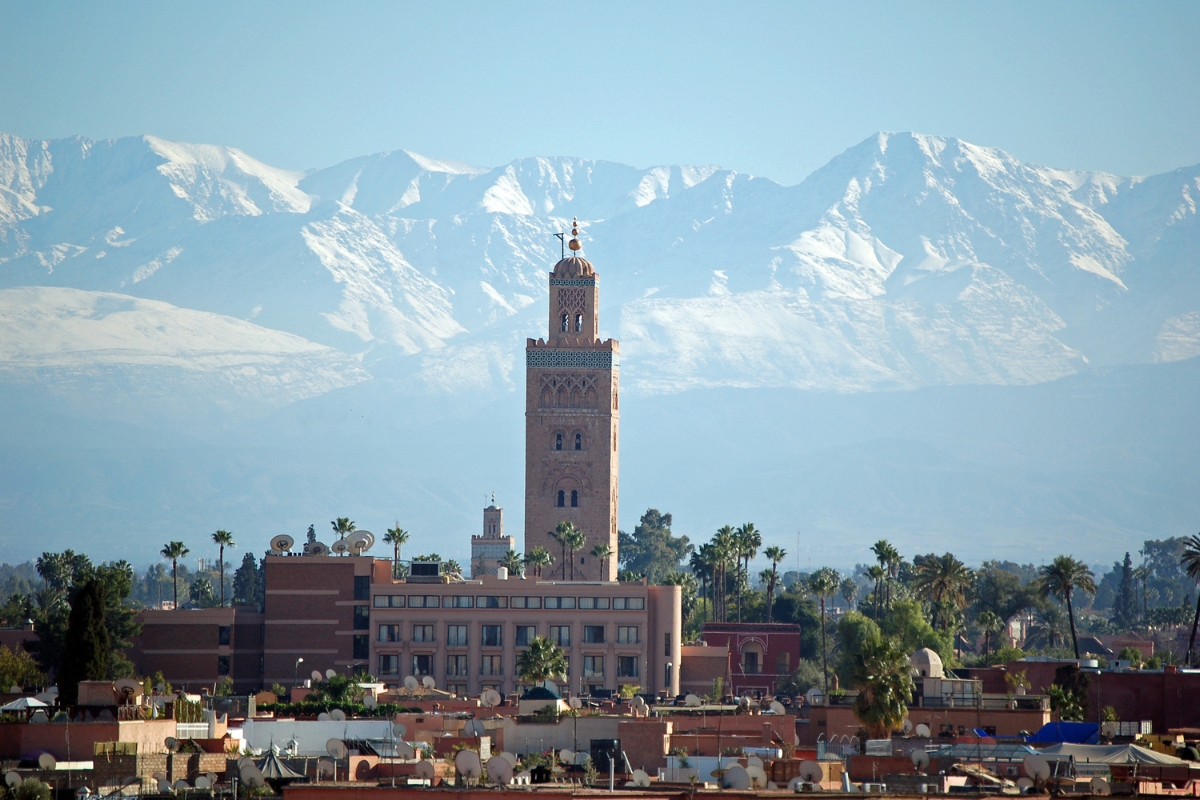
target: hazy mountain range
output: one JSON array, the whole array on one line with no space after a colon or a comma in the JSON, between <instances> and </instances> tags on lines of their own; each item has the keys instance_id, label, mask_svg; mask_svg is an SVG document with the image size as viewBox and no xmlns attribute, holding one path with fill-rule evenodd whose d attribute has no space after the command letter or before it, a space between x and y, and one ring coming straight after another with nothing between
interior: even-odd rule
<instances>
[{"instance_id":1,"label":"hazy mountain range","mask_svg":"<svg viewBox=\"0 0 1200 800\"><path fill-rule=\"evenodd\" d=\"M392 151L305 174L273 168L233 148L140 139L34 141L0 134L0 398L4 398L0 531L14 559L65 545L146 562L168 537L199 540L217 527L231 528L257 550L273 535L348 514L377 532L398 517L420 550L464 558L486 493L496 490L511 532L521 535L523 342L545 330L546 273L561 254L555 234L579 216L585 251L601 275L601 331L622 344L622 527L629 529L648 504L674 512L681 532L704 538L719 524L752 520L785 547L840 566L866 560L869 543L888 535L907 552L950 549L972 560L991 555L1036 560L1063 550L1106 561L1148 539L1200 530L1200 471L1194 465L1200 336L1200 165L1144 179L1025 165L1002 151L941 137L905 133L872 135L793 187L712 167L676 166L645 169L575 158L528 158L489 170Z\"/></svg>"}]
</instances>

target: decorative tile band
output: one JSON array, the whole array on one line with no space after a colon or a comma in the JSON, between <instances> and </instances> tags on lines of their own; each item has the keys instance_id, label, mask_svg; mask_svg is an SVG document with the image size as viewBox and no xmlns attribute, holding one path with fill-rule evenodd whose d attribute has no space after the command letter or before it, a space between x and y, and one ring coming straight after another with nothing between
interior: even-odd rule
<instances>
[{"instance_id":1,"label":"decorative tile band","mask_svg":"<svg viewBox=\"0 0 1200 800\"><path fill-rule=\"evenodd\" d=\"M551 278L549 282L549 286L596 286L596 278L580 279L557 279Z\"/></svg>"},{"instance_id":2,"label":"decorative tile band","mask_svg":"<svg viewBox=\"0 0 1200 800\"><path fill-rule=\"evenodd\" d=\"M572 368L595 369L615 369L619 367L619 356L612 352L583 351L567 350L527 350L527 368Z\"/></svg>"}]
</instances>

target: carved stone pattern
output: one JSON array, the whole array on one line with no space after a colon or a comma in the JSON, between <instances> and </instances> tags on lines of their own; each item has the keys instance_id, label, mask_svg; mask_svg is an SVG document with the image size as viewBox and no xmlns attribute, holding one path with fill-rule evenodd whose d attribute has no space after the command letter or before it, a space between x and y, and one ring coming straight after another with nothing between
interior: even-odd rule
<instances>
[{"instance_id":1,"label":"carved stone pattern","mask_svg":"<svg viewBox=\"0 0 1200 800\"><path fill-rule=\"evenodd\" d=\"M527 368L565 368L588 369L615 369L620 365L612 352L583 351L569 350L540 350L527 350Z\"/></svg>"},{"instance_id":2,"label":"carved stone pattern","mask_svg":"<svg viewBox=\"0 0 1200 800\"><path fill-rule=\"evenodd\" d=\"M551 278L549 282L549 286L575 286L590 287L596 285L596 279L557 279Z\"/></svg>"},{"instance_id":3,"label":"carved stone pattern","mask_svg":"<svg viewBox=\"0 0 1200 800\"><path fill-rule=\"evenodd\" d=\"M599 396L596 387L596 379L590 376L564 375L546 375L541 377L538 408L597 408L599 404Z\"/></svg>"},{"instance_id":4,"label":"carved stone pattern","mask_svg":"<svg viewBox=\"0 0 1200 800\"><path fill-rule=\"evenodd\" d=\"M558 290L558 306L560 312L583 312L585 305L585 295L583 289L575 288L567 288Z\"/></svg>"}]
</instances>

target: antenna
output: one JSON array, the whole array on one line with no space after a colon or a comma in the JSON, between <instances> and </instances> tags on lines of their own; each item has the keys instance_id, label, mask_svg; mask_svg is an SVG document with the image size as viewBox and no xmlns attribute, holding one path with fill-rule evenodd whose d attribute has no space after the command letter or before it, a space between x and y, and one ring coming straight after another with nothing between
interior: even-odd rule
<instances>
[{"instance_id":1,"label":"antenna","mask_svg":"<svg viewBox=\"0 0 1200 800\"><path fill-rule=\"evenodd\" d=\"M782 703L777 700L773 700L769 707L771 712L777 715L786 715L786 707Z\"/></svg>"},{"instance_id":2,"label":"antenna","mask_svg":"<svg viewBox=\"0 0 1200 800\"><path fill-rule=\"evenodd\" d=\"M169 752L177 752L179 748L179 741L174 737L166 737L164 744L166 748Z\"/></svg>"},{"instance_id":3,"label":"antenna","mask_svg":"<svg viewBox=\"0 0 1200 800\"><path fill-rule=\"evenodd\" d=\"M557 232L552 235L560 240L560 260L565 259L565 232Z\"/></svg>"},{"instance_id":4,"label":"antenna","mask_svg":"<svg viewBox=\"0 0 1200 800\"><path fill-rule=\"evenodd\" d=\"M346 715L344 711L340 709L335 709L330 712L330 719L333 721L346 721Z\"/></svg>"}]
</instances>

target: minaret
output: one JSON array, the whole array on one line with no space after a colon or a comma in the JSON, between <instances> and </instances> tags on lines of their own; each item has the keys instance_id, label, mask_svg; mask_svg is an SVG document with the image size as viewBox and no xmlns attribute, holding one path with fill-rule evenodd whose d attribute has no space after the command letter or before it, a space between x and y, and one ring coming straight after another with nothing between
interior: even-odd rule
<instances>
[{"instance_id":1,"label":"minaret","mask_svg":"<svg viewBox=\"0 0 1200 800\"><path fill-rule=\"evenodd\" d=\"M496 506L493 493L491 504L483 510L483 535L471 537L472 556L471 561L471 578L477 578L483 575L496 575L500 560L511 550L515 548L515 537L503 535L503 509Z\"/></svg>"},{"instance_id":2,"label":"minaret","mask_svg":"<svg viewBox=\"0 0 1200 800\"><path fill-rule=\"evenodd\" d=\"M549 276L549 329L547 339L527 340L525 553L540 545L554 555L554 564L543 572L543 579L563 579L571 579L573 566L575 580L617 580L618 445L619 410L618 399L619 342L598 339L598 277L590 262L581 256L578 223L574 221L569 246L573 254L559 261ZM572 522L586 537L584 546L575 552L572 564L563 564L563 548L551 535L560 522ZM612 554L602 561L590 553L600 542L608 545Z\"/></svg>"}]
</instances>

